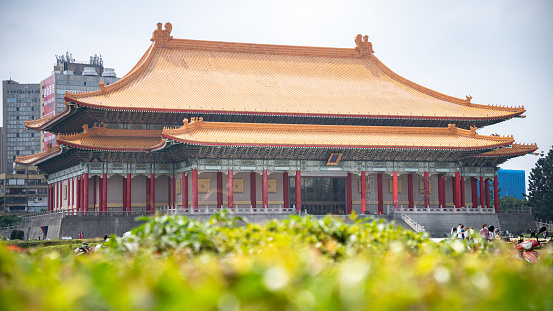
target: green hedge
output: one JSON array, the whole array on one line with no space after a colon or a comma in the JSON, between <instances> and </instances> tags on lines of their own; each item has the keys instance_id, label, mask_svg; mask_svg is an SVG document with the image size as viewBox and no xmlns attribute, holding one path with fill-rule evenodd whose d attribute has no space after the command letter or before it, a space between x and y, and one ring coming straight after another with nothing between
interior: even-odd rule
<instances>
[{"instance_id":1,"label":"green hedge","mask_svg":"<svg viewBox=\"0 0 553 311\"><path fill-rule=\"evenodd\" d=\"M542 264L533 267L518 259L508 246L500 241L490 244L475 237L470 241L447 240L437 244L420 234L402 230L382 222L359 222L349 225L332 218L318 219L294 217L286 221L238 226L240 220L217 214L210 222L202 223L182 217L156 216L124 238L112 237L106 247L90 256L61 255L59 251L39 251L29 254L12 252L0 247L0 310L310 310L553 310L553 259L550 250L542 250Z\"/></svg>"}]
</instances>

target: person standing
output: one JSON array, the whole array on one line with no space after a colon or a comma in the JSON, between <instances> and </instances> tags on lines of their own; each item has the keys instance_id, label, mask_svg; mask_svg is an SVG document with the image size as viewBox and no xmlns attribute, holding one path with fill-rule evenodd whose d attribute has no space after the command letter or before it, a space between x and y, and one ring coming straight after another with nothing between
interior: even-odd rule
<instances>
[{"instance_id":1,"label":"person standing","mask_svg":"<svg viewBox=\"0 0 553 311\"><path fill-rule=\"evenodd\" d=\"M481 228L480 233L481 237L487 240L488 240L490 236L489 231L487 227L487 224L483 224L482 229Z\"/></svg>"},{"instance_id":2,"label":"person standing","mask_svg":"<svg viewBox=\"0 0 553 311\"><path fill-rule=\"evenodd\" d=\"M82 240L84 233L81 232L79 235L79 239Z\"/></svg>"}]
</instances>

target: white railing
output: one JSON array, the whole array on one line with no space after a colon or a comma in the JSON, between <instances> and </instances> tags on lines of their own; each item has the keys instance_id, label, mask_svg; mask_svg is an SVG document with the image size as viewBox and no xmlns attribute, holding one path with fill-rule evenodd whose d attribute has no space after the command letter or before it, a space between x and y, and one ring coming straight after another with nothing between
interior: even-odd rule
<instances>
[{"instance_id":1,"label":"white railing","mask_svg":"<svg viewBox=\"0 0 553 311\"><path fill-rule=\"evenodd\" d=\"M452 207L435 207L437 206L429 207L419 207L415 206L412 208L408 208L401 206L394 210L393 206L388 206L389 210L397 212L408 214L419 214L440 213L444 213L479 214L491 214L495 213L495 208L485 208L479 207L475 208L471 207L462 207L458 208Z\"/></svg>"},{"instance_id":2,"label":"white railing","mask_svg":"<svg viewBox=\"0 0 553 311\"><path fill-rule=\"evenodd\" d=\"M536 228L546 227L548 231L552 231L553 229L553 221L546 222L536 221Z\"/></svg>"},{"instance_id":3,"label":"white railing","mask_svg":"<svg viewBox=\"0 0 553 311\"><path fill-rule=\"evenodd\" d=\"M71 216L86 217L102 217L125 216L136 216L149 214L153 214L154 212L141 209L139 210L127 211L115 210L101 211L97 210L81 211L71 211L65 210L31 214L22 216L22 222L28 221L39 220L44 220L58 218L62 218Z\"/></svg>"},{"instance_id":4,"label":"white railing","mask_svg":"<svg viewBox=\"0 0 553 311\"><path fill-rule=\"evenodd\" d=\"M398 212L394 213L394 218L398 218L402 220L414 230L416 231L414 232L418 232L422 231L422 227L424 227L416 222L406 214L401 212L397 213Z\"/></svg>"},{"instance_id":5,"label":"white railing","mask_svg":"<svg viewBox=\"0 0 553 311\"><path fill-rule=\"evenodd\" d=\"M204 205L206 206L198 206L197 210L190 206L186 208L178 207L174 208L170 206L167 206L158 208L159 212L164 214L171 215L211 215L224 210L229 212L229 214L297 214L296 210L293 208L285 208L281 205L276 206L269 206L253 208L252 206L234 206L233 208L229 208L223 205L219 208L215 206Z\"/></svg>"}]
</instances>

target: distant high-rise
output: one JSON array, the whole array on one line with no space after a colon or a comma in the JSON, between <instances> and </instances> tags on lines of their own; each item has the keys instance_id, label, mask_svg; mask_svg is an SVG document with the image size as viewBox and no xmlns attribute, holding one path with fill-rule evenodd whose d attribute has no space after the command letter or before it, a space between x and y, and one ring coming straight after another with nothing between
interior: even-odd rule
<instances>
[{"instance_id":1,"label":"distant high-rise","mask_svg":"<svg viewBox=\"0 0 553 311\"><path fill-rule=\"evenodd\" d=\"M27 118L28 120L37 119L41 117L40 100L40 84L21 84L10 79L3 81L3 116L2 145L0 173L13 173L13 162L16 155L28 155L41 151L40 145L41 133L33 131L25 131L24 122Z\"/></svg>"},{"instance_id":2,"label":"distant high-rise","mask_svg":"<svg viewBox=\"0 0 553 311\"><path fill-rule=\"evenodd\" d=\"M40 86L42 91L41 98L42 116L45 117L59 113L65 109L64 100L64 96L65 92L73 92L94 91L99 90L99 83L103 81L105 86L113 83L119 80L116 76L114 69L110 68L104 68L102 57L95 54L91 56L89 61L75 61L71 53L67 52L65 55L56 55L56 62L52 75L41 81ZM42 151L48 144L55 145L55 135L44 131L43 138Z\"/></svg>"},{"instance_id":3,"label":"distant high-rise","mask_svg":"<svg viewBox=\"0 0 553 311\"><path fill-rule=\"evenodd\" d=\"M526 192L525 179L525 170L516 170L500 169L498 172L498 181L500 190L498 195L502 198L506 196L510 196L519 199L523 199Z\"/></svg>"}]
</instances>

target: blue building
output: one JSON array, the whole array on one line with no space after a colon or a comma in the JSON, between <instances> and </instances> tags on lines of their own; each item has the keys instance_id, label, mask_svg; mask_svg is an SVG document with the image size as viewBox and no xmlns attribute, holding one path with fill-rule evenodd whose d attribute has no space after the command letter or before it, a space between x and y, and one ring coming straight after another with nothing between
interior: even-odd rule
<instances>
[{"instance_id":1,"label":"blue building","mask_svg":"<svg viewBox=\"0 0 553 311\"><path fill-rule=\"evenodd\" d=\"M501 198L506 196L510 196L514 197L518 199L524 199L524 194L526 194L525 179L525 170L518 170L500 169L498 172L498 182L500 190L499 193Z\"/></svg>"}]
</instances>

